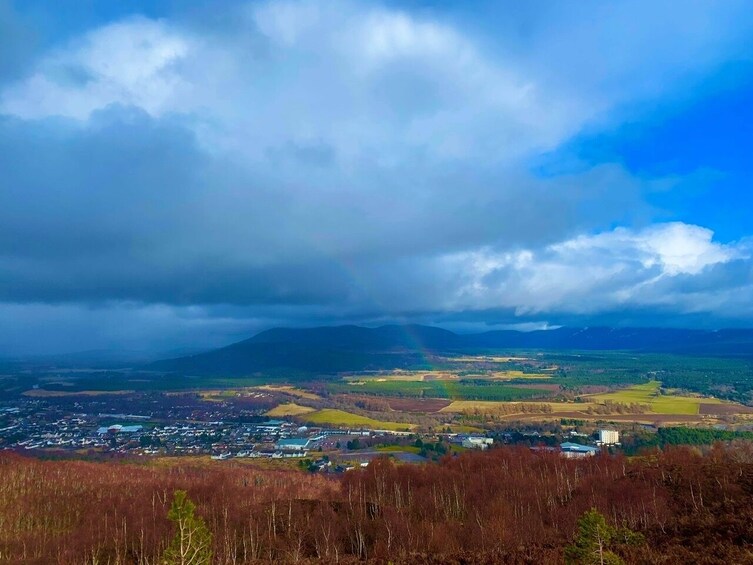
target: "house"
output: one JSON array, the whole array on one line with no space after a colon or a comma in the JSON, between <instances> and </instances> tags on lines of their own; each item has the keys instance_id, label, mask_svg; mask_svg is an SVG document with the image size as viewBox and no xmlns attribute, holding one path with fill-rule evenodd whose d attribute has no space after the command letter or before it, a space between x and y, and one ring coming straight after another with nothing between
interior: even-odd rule
<instances>
[{"instance_id":1,"label":"house","mask_svg":"<svg viewBox=\"0 0 753 565\"><path fill-rule=\"evenodd\" d=\"M598 442L601 445L613 445L619 443L619 432L615 430L602 429L597 432L599 437Z\"/></svg>"},{"instance_id":2,"label":"house","mask_svg":"<svg viewBox=\"0 0 753 565\"><path fill-rule=\"evenodd\" d=\"M484 437L476 436L468 436L462 440L462 447L469 448L485 450L493 444L493 439Z\"/></svg>"},{"instance_id":3,"label":"house","mask_svg":"<svg viewBox=\"0 0 753 565\"><path fill-rule=\"evenodd\" d=\"M275 445L275 449L279 451L294 451L301 452L306 450L309 446L310 440L306 438L287 438L278 440Z\"/></svg>"},{"instance_id":4,"label":"house","mask_svg":"<svg viewBox=\"0 0 753 565\"><path fill-rule=\"evenodd\" d=\"M565 442L560 445L560 450L563 457L568 458L583 458L596 455L599 451L597 447L583 445L569 442Z\"/></svg>"}]
</instances>

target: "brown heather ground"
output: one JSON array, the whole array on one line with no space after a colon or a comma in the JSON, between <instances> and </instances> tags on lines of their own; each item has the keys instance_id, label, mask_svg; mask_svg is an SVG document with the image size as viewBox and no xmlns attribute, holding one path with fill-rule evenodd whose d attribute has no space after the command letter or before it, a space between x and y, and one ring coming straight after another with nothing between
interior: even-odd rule
<instances>
[{"instance_id":1,"label":"brown heather ground","mask_svg":"<svg viewBox=\"0 0 753 565\"><path fill-rule=\"evenodd\" d=\"M186 489L213 534L215 563L350 563L366 560L376 563L562 563L563 548L572 541L579 515L596 507L611 524L643 533L645 544L612 547L628 563L753 563L753 449L749 443L706 450L675 449L629 460L622 457L599 456L577 461L523 449L503 448L446 459L440 464L395 466L384 458L335 480L286 469L261 469L224 462L176 462L166 465L37 460L6 453L0 455L0 563L64 564L156 564L173 533L173 525L165 518L174 490Z\"/></svg>"}]
</instances>

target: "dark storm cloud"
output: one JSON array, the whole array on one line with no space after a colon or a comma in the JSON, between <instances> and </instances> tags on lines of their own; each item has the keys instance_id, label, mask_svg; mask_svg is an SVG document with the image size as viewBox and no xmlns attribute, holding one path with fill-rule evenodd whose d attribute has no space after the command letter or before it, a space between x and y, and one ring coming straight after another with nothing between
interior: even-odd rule
<instances>
[{"instance_id":1,"label":"dark storm cloud","mask_svg":"<svg viewBox=\"0 0 753 565\"><path fill-rule=\"evenodd\" d=\"M508 14L512 32L486 40L452 21L395 8L343 2L265 2L233 5L231 17L203 18L190 9L163 20L132 16L107 22L34 58L15 13L0 0L0 291L0 339L18 349L42 326L75 328L56 345L63 350L105 327L97 344L143 339L180 343L194 339L217 341L270 325L411 320L433 323L539 324L636 317L736 320L751 312L750 242L717 243L708 229L684 224L652 224L659 214L645 203L644 193L674 179L635 178L617 163L552 167L577 172L548 174L532 170L532 165L583 130L625 119L623 108L683 87L736 52L749 26L733 2L708 19L709 6L698 4L688 16L694 34L671 28L652 47L652 57L622 29L623 7L599 7L597 16L613 33L594 34L575 16L548 9ZM647 24L647 30L662 28L671 11L664 5Z\"/></svg>"},{"instance_id":2,"label":"dark storm cloud","mask_svg":"<svg viewBox=\"0 0 753 565\"><path fill-rule=\"evenodd\" d=\"M345 180L337 170L303 183L305 171L316 171L333 158L329 149L318 146L292 148L294 164L275 154L264 171L249 170L201 150L191 130L174 118L154 119L138 109L114 106L96 113L84 127L65 119L45 119L31 123L10 117L0 119L0 168L7 171L0 196L0 298L8 302L130 300L171 304L210 303L330 303L357 297L362 290L354 276L388 304L409 303L413 286L400 281L431 276L432 260L446 252L490 242L519 246L551 241L584 226L598 225L622 216L623 205L637 202L638 187L616 169L600 169L569 179L559 178L556 190L547 180L525 179L520 173L496 177L487 173L375 169L363 179ZM578 210L588 199L598 199L603 213L579 217ZM605 183L615 188L612 199L602 193Z\"/></svg>"}]
</instances>

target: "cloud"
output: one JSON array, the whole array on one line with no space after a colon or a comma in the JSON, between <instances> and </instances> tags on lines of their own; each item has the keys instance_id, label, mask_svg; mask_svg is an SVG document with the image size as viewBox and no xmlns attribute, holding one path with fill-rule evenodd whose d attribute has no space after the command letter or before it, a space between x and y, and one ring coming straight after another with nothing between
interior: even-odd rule
<instances>
[{"instance_id":1,"label":"cloud","mask_svg":"<svg viewBox=\"0 0 753 565\"><path fill-rule=\"evenodd\" d=\"M181 78L175 67L187 54L189 44L178 35L170 31L164 23L143 18L135 18L130 20L111 24L91 32L66 47L45 57L31 75L24 80L6 89L2 97L2 109L4 113L27 119L51 116L59 116L85 120L95 111L112 104L134 105L154 115L159 115L180 85Z\"/></svg>"},{"instance_id":2,"label":"cloud","mask_svg":"<svg viewBox=\"0 0 753 565\"><path fill-rule=\"evenodd\" d=\"M448 269L465 273L466 281L456 291L457 309L513 308L518 315L589 314L655 306L671 306L678 312L702 312L743 319L752 308L749 303L753 246L750 239L727 245L713 241L713 233L706 228L682 223L656 224L641 230L621 228L593 235L583 235L533 251L499 252L489 249L447 256ZM743 311L734 311L742 305Z\"/></svg>"},{"instance_id":3,"label":"cloud","mask_svg":"<svg viewBox=\"0 0 753 565\"><path fill-rule=\"evenodd\" d=\"M695 3L683 12L687 27L670 25L677 8L671 3L632 7L583 2L574 11L542 4L533 15L514 7L490 14L490 22L527 27L524 39L513 33L492 34L482 42L474 29L392 8L341 1L282 1L255 3L237 9L237 20L222 33L202 27L202 22L159 20L136 17L97 28L44 56L26 78L2 92L2 111L25 118L61 116L83 119L111 104L136 105L156 117L175 112L192 115L207 144L241 152L244 157L262 158L266 149L290 142L322 141L335 149L342 160L370 160L390 164L425 158L505 161L554 147L590 124L605 119L613 108L689 84L703 71L740 52L750 27L743 3Z\"/></svg>"},{"instance_id":4,"label":"cloud","mask_svg":"<svg viewBox=\"0 0 753 565\"><path fill-rule=\"evenodd\" d=\"M635 116L635 107L679 96L729 60L751 55L743 40L752 26L745 3L691 3L682 12L687 26L672 25L677 9L672 3L630 4L581 3L566 10L554 4L490 6L480 17L455 18L443 13L359 2L279 1L232 4L220 20L183 16L154 19L138 16L107 22L22 64L0 88L0 260L0 303L51 307L50 316L73 320L95 306L99 323L132 309L135 327L153 307L171 313L152 327L183 327L179 313L198 307L201 318L223 320L222 336L244 325L397 319L439 320L464 315L475 322L486 313L504 323L542 324L571 316L595 316L630 308L654 308L679 313L701 311L731 319L750 306L749 242L719 243L703 225L655 223L667 216L646 204L645 192L683 180L634 177L617 163L604 163L565 174L543 174L531 164L584 131Z\"/></svg>"},{"instance_id":5,"label":"cloud","mask_svg":"<svg viewBox=\"0 0 753 565\"><path fill-rule=\"evenodd\" d=\"M7 82L19 79L26 70L26 66L32 61L38 47L36 34L30 30L26 21L18 14L10 0L0 0L0 38L2 38L2 49L0 49L0 88Z\"/></svg>"}]
</instances>

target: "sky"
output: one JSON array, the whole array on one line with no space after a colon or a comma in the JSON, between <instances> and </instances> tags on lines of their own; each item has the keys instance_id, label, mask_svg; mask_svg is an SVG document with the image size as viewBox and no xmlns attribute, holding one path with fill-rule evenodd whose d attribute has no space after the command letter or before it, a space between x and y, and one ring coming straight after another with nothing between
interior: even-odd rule
<instances>
[{"instance_id":1,"label":"sky","mask_svg":"<svg viewBox=\"0 0 753 565\"><path fill-rule=\"evenodd\" d=\"M0 355L27 355L105 349L156 351L220 346L270 327L342 324L425 323L462 331L580 326L753 327L753 11L747 1L632 1L430 2L315 0L210 1L0 0Z\"/></svg>"}]
</instances>

